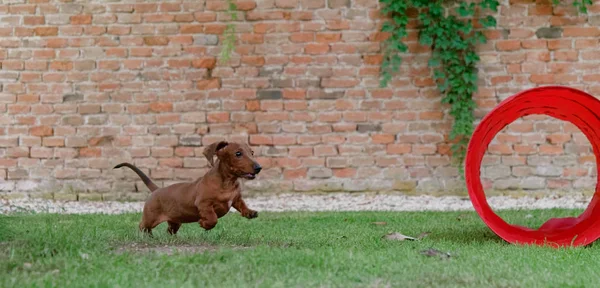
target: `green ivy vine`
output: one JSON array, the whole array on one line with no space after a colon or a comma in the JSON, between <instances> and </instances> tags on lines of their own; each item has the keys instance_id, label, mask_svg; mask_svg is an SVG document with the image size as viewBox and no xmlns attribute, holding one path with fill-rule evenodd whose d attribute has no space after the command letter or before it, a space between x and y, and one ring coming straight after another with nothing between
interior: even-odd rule
<instances>
[{"instance_id":1,"label":"green ivy vine","mask_svg":"<svg viewBox=\"0 0 600 288\"><path fill-rule=\"evenodd\" d=\"M219 57L221 61L226 62L230 60L232 54L235 47L236 38L235 34L236 30L235 27L235 23L230 22L226 26L224 33L222 47ZM233 0L227 0L227 11L230 17L230 21L234 22L238 20L237 7Z\"/></svg>"},{"instance_id":2,"label":"green ivy vine","mask_svg":"<svg viewBox=\"0 0 600 288\"><path fill-rule=\"evenodd\" d=\"M442 96L441 102L450 105L450 115L455 119L449 136L452 143L451 150L453 158L458 164L460 176L464 174L463 165L469 140L474 129L473 124L475 119L473 114L476 104L471 96L477 91L478 72L477 65L480 60L476 50L476 45L488 42L482 30L496 26L496 19L492 16L479 16L483 13L496 12L499 5L498 0L483 0L476 2L461 0L450 1L446 0L379 0L383 5L381 12L389 18L383 23L381 31L390 34L384 43L384 58L381 65L381 87L386 87L392 78L399 70L402 59L400 55L408 51L408 46L402 41L407 35L407 26L409 22L408 10L418 10L419 32L419 44L430 47L432 52L428 65L433 71L433 78ZM574 6L581 12L587 12L587 5L591 4L592 0L575 0ZM455 7L453 13L446 9L447 4L451 4ZM476 22L484 29L476 29Z\"/></svg>"},{"instance_id":3,"label":"green ivy vine","mask_svg":"<svg viewBox=\"0 0 600 288\"><path fill-rule=\"evenodd\" d=\"M587 13L587 6L591 5L593 4L593 0L574 0L572 4L573 4L573 6L577 8L577 10L581 13ZM560 2L560 0L552 0L552 1L554 5L558 5Z\"/></svg>"}]
</instances>

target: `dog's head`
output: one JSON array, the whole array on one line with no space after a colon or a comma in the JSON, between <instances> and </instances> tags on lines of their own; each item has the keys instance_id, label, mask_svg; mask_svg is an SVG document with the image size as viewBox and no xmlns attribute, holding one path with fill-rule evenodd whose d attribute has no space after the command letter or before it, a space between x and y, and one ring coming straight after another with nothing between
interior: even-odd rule
<instances>
[{"instance_id":1,"label":"dog's head","mask_svg":"<svg viewBox=\"0 0 600 288\"><path fill-rule=\"evenodd\" d=\"M207 159L212 168L214 165L214 156L216 155L219 161L220 165L224 165L226 169L234 175L246 179L251 180L255 178L258 173L263 169L254 159L254 153L247 144L231 143L224 141L219 142L216 142L206 147L203 153Z\"/></svg>"}]
</instances>

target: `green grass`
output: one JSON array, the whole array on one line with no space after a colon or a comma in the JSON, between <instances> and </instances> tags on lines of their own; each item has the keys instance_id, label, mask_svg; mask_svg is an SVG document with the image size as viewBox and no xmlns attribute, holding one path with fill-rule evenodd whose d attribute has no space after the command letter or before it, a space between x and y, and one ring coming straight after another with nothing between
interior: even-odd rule
<instances>
[{"instance_id":1,"label":"green grass","mask_svg":"<svg viewBox=\"0 0 600 288\"><path fill-rule=\"evenodd\" d=\"M165 223L154 230L155 238L151 239L136 232L140 214L112 215L55 215L51 214L0 216L0 287L387 287L596 287L600 281L600 251L597 245L581 248L556 249L545 247L521 247L505 243L489 230L474 212L342 212L336 213L261 213L258 219L248 220L236 214L225 215L213 231L205 232L196 224L185 224L176 237L167 236ZM508 222L534 226L539 225L550 217L576 215L582 211L555 210L505 211L500 213ZM172 255L134 252L116 253L118 249L132 244L162 247L173 247L185 245L218 247L203 253L181 253ZM390 231L416 236L423 232L430 232L429 236L419 241L394 241L382 239ZM422 256L420 251L433 248L452 254L449 259ZM388 222L383 226L373 225L377 221Z\"/></svg>"}]
</instances>

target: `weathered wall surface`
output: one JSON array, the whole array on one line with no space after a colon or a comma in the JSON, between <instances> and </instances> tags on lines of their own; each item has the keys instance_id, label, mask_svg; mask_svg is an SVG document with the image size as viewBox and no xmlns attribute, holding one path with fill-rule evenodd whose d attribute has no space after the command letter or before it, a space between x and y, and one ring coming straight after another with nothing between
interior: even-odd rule
<instances>
[{"instance_id":1,"label":"weathered wall surface","mask_svg":"<svg viewBox=\"0 0 600 288\"><path fill-rule=\"evenodd\" d=\"M416 45L417 30L409 34L410 53L406 55L400 74L387 89L378 88L381 19L378 0L274 0L240 1L236 52L231 62L215 64L227 15L224 1L73 1L8 0L0 4L0 188L3 195L54 193L56 198L87 198L144 198L146 189L131 172L110 170L118 162L129 161L141 167L160 185L196 178L206 171L206 162L201 153L204 146L220 139L250 142L265 169L257 180L246 183L249 188L262 191L400 191L408 193L449 193L463 188L448 155L447 135L452 125L427 68L428 50ZM545 1L509 1L503 1L497 14L498 30L488 32L489 43L480 47L481 63L477 114L479 118L503 99L526 88L549 84L567 85L600 95L600 27L600 1L590 8L589 15L578 15L571 6L550 7ZM517 121L496 137L484 164L482 179L489 190L589 190L595 186L596 169L588 141L574 126L538 116Z\"/></svg>"}]
</instances>

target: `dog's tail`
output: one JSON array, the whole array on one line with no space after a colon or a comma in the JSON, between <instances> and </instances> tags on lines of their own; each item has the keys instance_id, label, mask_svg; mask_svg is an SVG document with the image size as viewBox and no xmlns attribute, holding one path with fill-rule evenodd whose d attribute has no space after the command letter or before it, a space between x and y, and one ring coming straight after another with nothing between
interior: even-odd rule
<instances>
[{"instance_id":1,"label":"dog's tail","mask_svg":"<svg viewBox=\"0 0 600 288\"><path fill-rule=\"evenodd\" d=\"M117 165L112 169L117 169L123 167L127 167L134 171L141 179L146 186L152 191L158 190L158 186L152 182L152 180L139 169L135 166L131 164L127 163L122 163Z\"/></svg>"}]
</instances>

